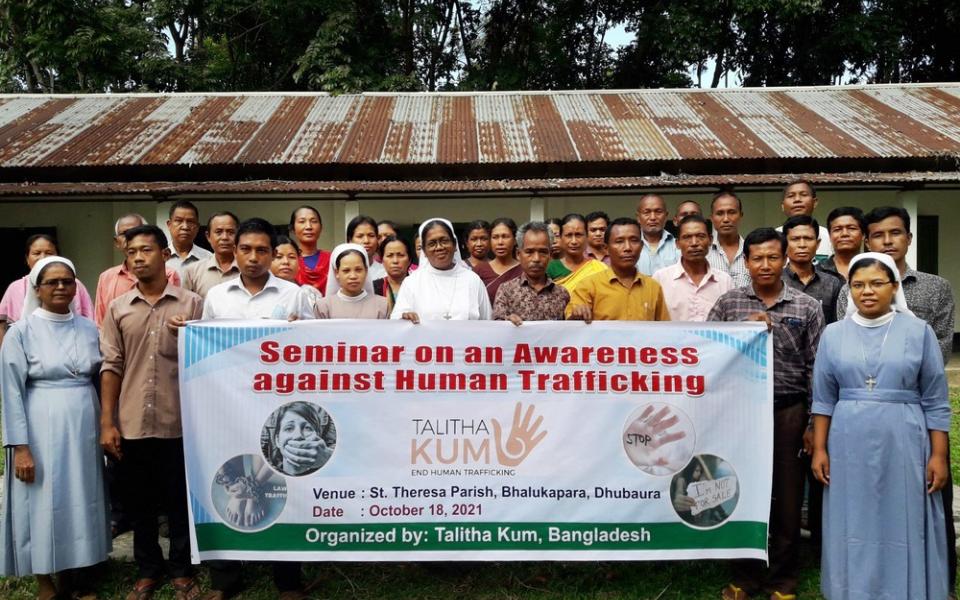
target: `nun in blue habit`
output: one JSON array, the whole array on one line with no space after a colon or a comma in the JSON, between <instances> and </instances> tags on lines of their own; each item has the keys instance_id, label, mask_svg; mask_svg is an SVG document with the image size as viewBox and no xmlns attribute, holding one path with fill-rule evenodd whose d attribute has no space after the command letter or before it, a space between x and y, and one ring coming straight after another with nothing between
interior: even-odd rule
<instances>
[{"instance_id":1,"label":"nun in blue habit","mask_svg":"<svg viewBox=\"0 0 960 600\"><path fill-rule=\"evenodd\" d=\"M886 254L864 253L850 261L850 304L858 309L824 330L816 357L813 394L814 450L812 465L815 476L824 483L821 591L827 599L914 599L940 600L948 598L947 548L944 525L945 514L940 492L947 479L946 455L950 416L946 378L937 339L929 325L913 315L907 307L895 262Z\"/></svg>"},{"instance_id":2,"label":"nun in blue habit","mask_svg":"<svg viewBox=\"0 0 960 600\"><path fill-rule=\"evenodd\" d=\"M75 267L63 257L47 257L37 262L29 275L30 291L25 302L24 317L13 325L0 346L0 389L2 393L2 431L6 462L0 521L0 574L7 576L37 575L40 598L52 598L57 592L51 575L67 570L88 566L105 560L111 548L108 506L103 475L103 455L99 442L99 398L94 384L101 363L97 328L90 320L72 313L69 305L76 291Z\"/></svg>"}]
</instances>

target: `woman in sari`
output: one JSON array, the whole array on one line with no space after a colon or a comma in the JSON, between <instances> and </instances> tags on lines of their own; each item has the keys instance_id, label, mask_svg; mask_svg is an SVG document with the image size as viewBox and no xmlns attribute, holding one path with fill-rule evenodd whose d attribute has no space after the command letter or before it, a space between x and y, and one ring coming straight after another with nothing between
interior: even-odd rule
<instances>
[{"instance_id":1,"label":"woman in sari","mask_svg":"<svg viewBox=\"0 0 960 600\"><path fill-rule=\"evenodd\" d=\"M0 343L2 343L3 334L10 326L21 318L26 296L32 293L28 280L29 274L12 282L8 287L0 301ZM58 254L58 247L56 242L52 237L45 234L36 234L27 238L25 260L28 270L32 268L41 259ZM72 309L74 313L92 320L94 314L93 303L87 290L81 282L77 279L76 292L72 305Z\"/></svg>"},{"instance_id":2,"label":"woman in sari","mask_svg":"<svg viewBox=\"0 0 960 600\"><path fill-rule=\"evenodd\" d=\"M572 294L579 283L592 275L600 272L607 268L603 263L594 259L587 258L585 254L586 232L586 221L582 215L572 213L565 216L561 221L560 249L562 254L560 259L551 261L547 269L547 275L556 283L561 285Z\"/></svg>"},{"instance_id":3,"label":"woman in sari","mask_svg":"<svg viewBox=\"0 0 960 600\"><path fill-rule=\"evenodd\" d=\"M290 226L290 232L299 245L298 270L296 283L300 285L310 285L322 294L325 289L330 257L330 253L323 250L318 247L319 238L323 228L320 213L314 208L306 205L295 209L291 215Z\"/></svg>"},{"instance_id":4,"label":"woman in sari","mask_svg":"<svg viewBox=\"0 0 960 600\"><path fill-rule=\"evenodd\" d=\"M413 255L411 246L405 239L389 236L383 240L380 250L382 257L382 263L386 271L386 276L373 282L374 292L378 295L387 298L388 310L392 311L398 293L403 282L410 273L411 259Z\"/></svg>"},{"instance_id":5,"label":"woman in sari","mask_svg":"<svg viewBox=\"0 0 960 600\"><path fill-rule=\"evenodd\" d=\"M488 262L491 246L490 238L491 230L490 224L484 220L475 220L468 224L464 231L465 245L468 255L466 260L467 266L475 270L481 265Z\"/></svg>"},{"instance_id":6,"label":"woman in sari","mask_svg":"<svg viewBox=\"0 0 960 600\"><path fill-rule=\"evenodd\" d=\"M550 218L545 221L552 234L551 251L551 258L556 260L561 258L562 254L560 247L561 230L562 220L558 218Z\"/></svg>"},{"instance_id":7,"label":"woman in sari","mask_svg":"<svg viewBox=\"0 0 960 600\"><path fill-rule=\"evenodd\" d=\"M295 241L286 236L278 236L271 267L271 271L274 276L292 283L297 283L301 253ZM318 290L309 284L302 284L301 288L306 296L311 307L316 308L316 303L323 297Z\"/></svg>"},{"instance_id":8,"label":"woman in sari","mask_svg":"<svg viewBox=\"0 0 960 600\"><path fill-rule=\"evenodd\" d=\"M497 218L491 225L491 246L494 256L491 261L479 263L472 268L483 282L486 288L491 303L493 303L500 285L517 277L521 274L521 268L516 256L516 241L517 225L511 218Z\"/></svg>"}]
</instances>

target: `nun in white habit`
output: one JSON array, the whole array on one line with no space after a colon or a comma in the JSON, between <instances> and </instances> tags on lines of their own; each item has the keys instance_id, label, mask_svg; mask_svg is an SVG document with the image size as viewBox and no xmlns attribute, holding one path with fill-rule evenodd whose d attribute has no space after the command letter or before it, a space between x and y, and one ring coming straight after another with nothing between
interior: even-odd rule
<instances>
[{"instance_id":1,"label":"nun in white habit","mask_svg":"<svg viewBox=\"0 0 960 600\"><path fill-rule=\"evenodd\" d=\"M458 243L451 223L445 219L434 218L426 221L421 225L419 232L422 245L419 268L408 276L402 284L391 315L391 319L406 319L418 324L422 320L489 320L492 316L492 309L484 284L478 276L461 262Z\"/></svg>"}]
</instances>

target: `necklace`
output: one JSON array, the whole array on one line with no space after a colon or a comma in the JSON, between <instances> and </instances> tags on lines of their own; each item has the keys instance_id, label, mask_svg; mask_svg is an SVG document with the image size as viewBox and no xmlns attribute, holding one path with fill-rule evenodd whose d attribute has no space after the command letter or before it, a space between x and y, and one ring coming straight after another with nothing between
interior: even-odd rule
<instances>
[{"instance_id":1,"label":"necklace","mask_svg":"<svg viewBox=\"0 0 960 600\"><path fill-rule=\"evenodd\" d=\"M69 348L65 343L64 347L65 355L70 361L70 366L67 368L74 377L80 377L80 365L78 344L77 337L78 339L76 323L74 321L72 330L73 336L73 353L68 352Z\"/></svg>"},{"instance_id":2,"label":"necklace","mask_svg":"<svg viewBox=\"0 0 960 600\"><path fill-rule=\"evenodd\" d=\"M873 391L876 386L878 381L876 376L879 371L880 365L882 361L882 352L891 328L893 319L888 324L879 349L876 353L878 361L876 366L872 373L867 361L865 347L862 338L859 339L862 358L867 375L864 381L868 391Z\"/></svg>"},{"instance_id":3,"label":"necklace","mask_svg":"<svg viewBox=\"0 0 960 600\"><path fill-rule=\"evenodd\" d=\"M455 274L454 277L454 283L453 287L447 307L447 310L442 314L443 319L448 320L452 320L452 305L455 300L455 295L457 286L458 278Z\"/></svg>"},{"instance_id":4,"label":"necklace","mask_svg":"<svg viewBox=\"0 0 960 600\"><path fill-rule=\"evenodd\" d=\"M456 298L456 292L458 280L457 274L453 272L452 277L454 283L447 304L447 308L441 315L444 320L452 320L452 306ZM433 286L436 292L436 298L439 299L443 297L444 293L443 286L438 283L438 281L442 280L442 276L435 276Z\"/></svg>"}]
</instances>

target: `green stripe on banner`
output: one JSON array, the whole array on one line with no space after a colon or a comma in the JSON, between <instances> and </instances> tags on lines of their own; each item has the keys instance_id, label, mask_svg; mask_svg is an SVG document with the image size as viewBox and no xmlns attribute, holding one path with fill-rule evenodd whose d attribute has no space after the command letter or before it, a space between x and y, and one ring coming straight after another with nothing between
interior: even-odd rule
<instances>
[{"instance_id":1,"label":"green stripe on banner","mask_svg":"<svg viewBox=\"0 0 960 600\"><path fill-rule=\"evenodd\" d=\"M399 551L600 550L766 549L767 525L762 522L730 522L711 530L697 530L680 523L468 523L401 523L360 525L356 524L334 525L276 524L263 531L250 533L238 532L222 524L212 523L195 525L199 551L229 550L246 551L346 551L391 552Z\"/></svg>"}]
</instances>

